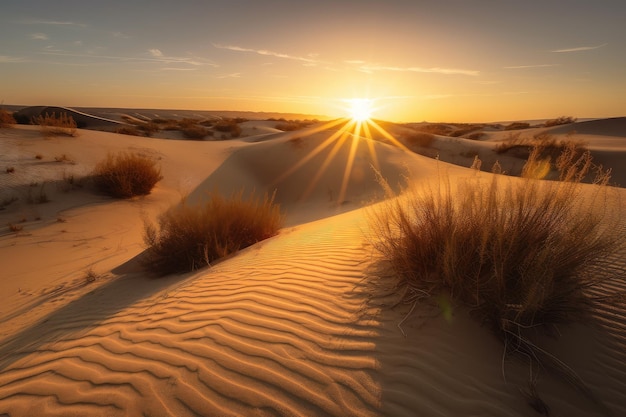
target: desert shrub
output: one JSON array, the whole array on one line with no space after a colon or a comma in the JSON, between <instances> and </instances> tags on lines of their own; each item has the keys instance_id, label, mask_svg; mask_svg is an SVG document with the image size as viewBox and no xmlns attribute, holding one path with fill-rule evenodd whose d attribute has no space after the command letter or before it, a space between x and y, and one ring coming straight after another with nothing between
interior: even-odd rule
<instances>
[{"instance_id":1,"label":"desert shrub","mask_svg":"<svg viewBox=\"0 0 626 417\"><path fill-rule=\"evenodd\" d=\"M532 370L537 365L560 370L579 388L585 386L564 364L537 345L539 330L580 319L607 300L606 294L601 297L593 289L603 284L608 275L599 272L624 244L624 240L601 207L613 194L607 184L609 175L599 171L595 186L580 185L580 180L592 171L591 157L588 152L578 159L574 153L563 154L560 161L562 181L540 181L546 171L545 161L540 158L538 151L533 151L521 178L506 177L495 167L496 174L489 177L479 173L454 187L447 177L429 186L406 188L404 195L387 201L378 209L371 212L372 241L381 258L395 271L397 290L404 302L437 302L441 305L464 306L482 323L490 327L504 344L505 356L516 352L530 360ZM383 182L391 195L390 187Z\"/></svg>"},{"instance_id":2,"label":"desert shrub","mask_svg":"<svg viewBox=\"0 0 626 417\"><path fill-rule=\"evenodd\" d=\"M239 137L242 131L240 127L236 121L240 119L226 119L218 122L213 125L213 129L220 132L230 133L230 137L234 138Z\"/></svg>"},{"instance_id":3,"label":"desert shrub","mask_svg":"<svg viewBox=\"0 0 626 417\"><path fill-rule=\"evenodd\" d=\"M553 119L547 120L544 124L545 127L551 127L561 125L574 123L577 119L570 116L560 116L560 117Z\"/></svg>"},{"instance_id":4,"label":"desert shrub","mask_svg":"<svg viewBox=\"0 0 626 417\"><path fill-rule=\"evenodd\" d=\"M144 136L144 133L143 133L135 127L133 126L124 126L126 127L122 127L115 129L114 133L129 135L136 136Z\"/></svg>"},{"instance_id":5,"label":"desert shrub","mask_svg":"<svg viewBox=\"0 0 626 417\"><path fill-rule=\"evenodd\" d=\"M404 135L403 135L402 139L405 144L410 148L421 147L430 147L433 143L435 138L433 134L429 133L419 132L416 132Z\"/></svg>"},{"instance_id":6,"label":"desert shrub","mask_svg":"<svg viewBox=\"0 0 626 417\"><path fill-rule=\"evenodd\" d=\"M162 179L160 170L156 165L156 161L135 153L121 152L117 154L108 154L107 157L96 165L92 174L94 183L96 187L106 194L118 198L129 198L134 196L145 195L149 194L158 181Z\"/></svg>"},{"instance_id":7,"label":"desert shrub","mask_svg":"<svg viewBox=\"0 0 626 417\"><path fill-rule=\"evenodd\" d=\"M147 122L145 123L139 123L136 125L138 130L144 132L146 136L150 137L152 134L160 132L160 128L159 124L152 122Z\"/></svg>"},{"instance_id":8,"label":"desert shrub","mask_svg":"<svg viewBox=\"0 0 626 417\"><path fill-rule=\"evenodd\" d=\"M452 131L449 135L449 136L454 137L458 137L463 136L476 131L483 128L485 126L481 125L460 125L457 130Z\"/></svg>"},{"instance_id":9,"label":"desert shrub","mask_svg":"<svg viewBox=\"0 0 626 417\"><path fill-rule=\"evenodd\" d=\"M17 123L12 113L7 111L8 110L0 109L0 128L5 128L10 127L15 124Z\"/></svg>"},{"instance_id":10,"label":"desert shrub","mask_svg":"<svg viewBox=\"0 0 626 417\"><path fill-rule=\"evenodd\" d=\"M262 198L253 195L247 199L243 199L243 192L236 193L227 198L216 192L203 204L190 206L184 200L161 215L158 221L158 228L152 224L146 224L144 239L148 247L146 254L146 266L155 273L164 275L169 273L189 271L208 265L215 260L223 257L275 235L282 225L283 217L278 206L274 202L274 197L266 195Z\"/></svg>"},{"instance_id":11,"label":"desert shrub","mask_svg":"<svg viewBox=\"0 0 626 417\"><path fill-rule=\"evenodd\" d=\"M203 139L212 132L204 127L196 125L193 125L182 129L182 132L185 137L191 139L195 139L199 140Z\"/></svg>"},{"instance_id":12,"label":"desert shrub","mask_svg":"<svg viewBox=\"0 0 626 417\"><path fill-rule=\"evenodd\" d=\"M530 123L524 122L513 122L509 124L505 126L504 125L504 130L519 130L526 129L530 127Z\"/></svg>"},{"instance_id":13,"label":"desert shrub","mask_svg":"<svg viewBox=\"0 0 626 417\"><path fill-rule=\"evenodd\" d=\"M56 136L60 135L65 136L76 136L77 124L71 116L64 112L62 112L57 116L54 114L50 114L40 115L32 119L32 124L39 125L43 134L46 136Z\"/></svg>"}]
</instances>

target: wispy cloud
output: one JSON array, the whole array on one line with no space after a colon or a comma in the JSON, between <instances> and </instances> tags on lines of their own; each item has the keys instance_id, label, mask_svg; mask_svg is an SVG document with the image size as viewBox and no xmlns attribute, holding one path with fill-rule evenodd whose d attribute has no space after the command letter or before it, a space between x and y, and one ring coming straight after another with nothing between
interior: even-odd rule
<instances>
[{"instance_id":1,"label":"wispy cloud","mask_svg":"<svg viewBox=\"0 0 626 417\"><path fill-rule=\"evenodd\" d=\"M526 65L508 66L502 67L505 69L526 69L539 68L552 67L559 66L559 64L534 64L530 65Z\"/></svg>"},{"instance_id":2,"label":"wispy cloud","mask_svg":"<svg viewBox=\"0 0 626 417\"><path fill-rule=\"evenodd\" d=\"M195 66L206 66L217 67L218 65L205 59L197 57L180 57L158 56L150 55L152 56L136 56L132 57L124 56L102 55L94 54L85 54L45 51L47 52L39 52L43 55L60 56L71 58L86 58L93 61L102 60L125 62L148 62L164 64L183 64Z\"/></svg>"},{"instance_id":3,"label":"wispy cloud","mask_svg":"<svg viewBox=\"0 0 626 417\"><path fill-rule=\"evenodd\" d=\"M241 73L237 72L238 73L233 73L222 75L217 77L218 79L233 78L241 78Z\"/></svg>"},{"instance_id":4,"label":"wispy cloud","mask_svg":"<svg viewBox=\"0 0 626 417\"><path fill-rule=\"evenodd\" d=\"M278 58L298 61L310 64L317 64L322 62L311 56L308 57L291 55L283 53L268 50L264 49L256 49L240 47L241 46L229 45L213 44L213 46L219 49L224 49L239 52L244 52L255 53L259 55L276 57Z\"/></svg>"},{"instance_id":5,"label":"wispy cloud","mask_svg":"<svg viewBox=\"0 0 626 417\"><path fill-rule=\"evenodd\" d=\"M198 69L195 67L189 68L171 67L165 67L160 69L162 71L195 71Z\"/></svg>"},{"instance_id":6,"label":"wispy cloud","mask_svg":"<svg viewBox=\"0 0 626 417\"><path fill-rule=\"evenodd\" d=\"M30 35L31 39L36 40L47 40L49 39L47 35L43 33L34 33Z\"/></svg>"},{"instance_id":7,"label":"wispy cloud","mask_svg":"<svg viewBox=\"0 0 626 417\"><path fill-rule=\"evenodd\" d=\"M158 49L149 49L148 52L154 57L163 57L163 53Z\"/></svg>"},{"instance_id":8,"label":"wispy cloud","mask_svg":"<svg viewBox=\"0 0 626 417\"><path fill-rule=\"evenodd\" d=\"M608 45L608 43L603 44L594 46L582 46L578 47L561 49L553 50L551 52L561 53L576 52L592 50L598 49L604 47Z\"/></svg>"},{"instance_id":9,"label":"wispy cloud","mask_svg":"<svg viewBox=\"0 0 626 417\"><path fill-rule=\"evenodd\" d=\"M462 69L452 68L430 67L429 68L412 66L410 67L402 67L362 63L364 64L357 64L358 70L368 73L379 72L377 71L398 72L432 73L448 75L456 75L477 76L481 73L476 70Z\"/></svg>"},{"instance_id":10,"label":"wispy cloud","mask_svg":"<svg viewBox=\"0 0 626 417\"><path fill-rule=\"evenodd\" d=\"M15 57L3 55L0 55L0 63L14 63L25 62L25 59L21 57Z\"/></svg>"},{"instance_id":11,"label":"wispy cloud","mask_svg":"<svg viewBox=\"0 0 626 417\"><path fill-rule=\"evenodd\" d=\"M43 25L67 26L87 27L86 26L85 24L70 21L66 21L44 20L40 20L32 19L34 20L29 20L23 21L24 24Z\"/></svg>"}]
</instances>

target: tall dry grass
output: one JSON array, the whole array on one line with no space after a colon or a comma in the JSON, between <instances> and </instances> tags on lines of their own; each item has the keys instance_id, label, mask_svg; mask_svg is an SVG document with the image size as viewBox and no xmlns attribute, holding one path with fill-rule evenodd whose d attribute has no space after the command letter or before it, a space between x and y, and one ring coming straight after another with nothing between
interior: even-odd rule
<instances>
[{"instance_id":1,"label":"tall dry grass","mask_svg":"<svg viewBox=\"0 0 626 417\"><path fill-rule=\"evenodd\" d=\"M607 301L606 296L600 299L589 290L602 284L606 277L598 272L612 255L623 246L625 237L618 234L604 211L605 203L612 196L608 173L597 169L594 185L580 184L595 168L588 151L580 154L574 146L569 146L556 162L561 181L541 180L551 168L550 160L541 158L541 149L534 149L523 171L523 179L503 176L496 165L494 175L477 173L469 179L453 183L445 175L433 184L407 186L403 195L389 200L370 213L374 245L382 260L389 263L398 279L397 288L402 300L410 303L445 299L453 305L467 307L480 322L489 326L505 345L505 354L516 352L530 358L532 366L539 365L556 368L579 387L585 387L569 368L538 345L534 336L539 329L582 319L594 308ZM531 377L531 392L536 394ZM383 182L390 195L390 187Z\"/></svg>"},{"instance_id":2,"label":"tall dry grass","mask_svg":"<svg viewBox=\"0 0 626 417\"><path fill-rule=\"evenodd\" d=\"M116 154L109 153L105 159L96 165L92 174L94 183L98 189L104 193L117 198L127 198L149 194L158 181L162 179L160 170L154 160L135 153L120 152Z\"/></svg>"},{"instance_id":3,"label":"tall dry grass","mask_svg":"<svg viewBox=\"0 0 626 417\"><path fill-rule=\"evenodd\" d=\"M248 198L243 198L243 192L235 193L227 198L214 191L203 205L190 205L184 200L161 215L157 225L146 222L144 239L147 246L145 266L158 275L194 270L205 266L216 260L277 234L282 225L283 219L279 206L274 203L274 196L265 195L261 198L253 194Z\"/></svg>"},{"instance_id":4,"label":"tall dry grass","mask_svg":"<svg viewBox=\"0 0 626 417\"><path fill-rule=\"evenodd\" d=\"M12 127L16 122L12 112L0 108L0 128L5 128Z\"/></svg>"},{"instance_id":5,"label":"tall dry grass","mask_svg":"<svg viewBox=\"0 0 626 417\"><path fill-rule=\"evenodd\" d=\"M40 115L32 119L32 124L39 125L41 128L41 132L46 136L77 136L77 125L72 116L63 112L57 116L54 114L50 114Z\"/></svg>"}]
</instances>

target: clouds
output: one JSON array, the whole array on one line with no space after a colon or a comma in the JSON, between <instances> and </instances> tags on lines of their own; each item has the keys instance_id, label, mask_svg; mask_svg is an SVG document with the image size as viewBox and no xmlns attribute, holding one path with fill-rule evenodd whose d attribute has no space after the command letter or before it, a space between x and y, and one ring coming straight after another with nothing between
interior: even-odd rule
<instances>
[{"instance_id":1,"label":"clouds","mask_svg":"<svg viewBox=\"0 0 626 417\"><path fill-rule=\"evenodd\" d=\"M350 69L355 69L362 72L371 73L384 71L389 72L430 73L448 75L455 75L476 76L480 74L478 70L467 69L436 67L425 67L415 66L405 67L372 63L362 60L345 60L341 63L347 64ZM324 65L323 69L335 70L338 64L318 59L318 54L308 54L307 56L293 55L273 51L266 49L255 49L232 45L212 44L216 48L238 52L255 53L255 54L302 62L306 66L315 66L320 64Z\"/></svg>"},{"instance_id":2,"label":"clouds","mask_svg":"<svg viewBox=\"0 0 626 417\"><path fill-rule=\"evenodd\" d=\"M593 46L583 46L570 48L553 50L550 52L559 53L564 53L577 52L593 50L597 49L602 48L608 45L608 43L604 43L604 44Z\"/></svg>"},{"instance_id":3,"label":"clouds","mask_svg":"<svg viewBox=\"0 0 626 417\"><path fill-rule=\"evenodd\" d=\"M34 40L47 40L49 39L47 35L43 33L34 33L30 35L30 38Z\"/></svg>"},{"instance_id":4,"label":"clouds","mask_svg":"<svg viewBox=\"0 0 626 417\"><path fill-rule=\"evenodd\" d=\"M154 57L163 57L163 56L162 52L158 49L149 49L148 52Z\"/></svg>"},{"instance_id":5,"label":"clouds","mask_svg":"<svg viewBox=\"0 0 626 417\"><path fill-rule=\"evenodd\" d=\"M446 75L454 75L477 76L481 73L476 70L452 68L432 67L421 67L413 66L409 67L391 66L375 64L359 63L357 65L359 70L368 73L379 72L377 71L395 72L432 73ZM359 61L350 61L353 62L361 62Z\"/></svg>"},{"instance_id":6,"label":"clouds","mask_svg":"<svg viewBox=\"0 0 626 417\"><path fill-rule=\"evenodd\" d=\"M317 64L323 62L314 58L314 55L307 57L291 55L283 53L273 51L265 49L256 49L240 47L241 46L229 45L213 44L214 48L230 50L237 52L245 52L254 53L259 55L275 57L283 59L298 61L303 62L309 64Z\"/></svg>"}]
</instances>

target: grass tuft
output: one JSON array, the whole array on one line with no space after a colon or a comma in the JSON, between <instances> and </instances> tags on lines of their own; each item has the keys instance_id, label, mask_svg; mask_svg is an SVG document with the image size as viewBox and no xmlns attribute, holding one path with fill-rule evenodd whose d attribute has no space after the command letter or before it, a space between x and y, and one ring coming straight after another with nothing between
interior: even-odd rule
<instances>
[{"instance_id":1,"label":"grass tuft","mask_svg":"<svg viewBox=\"0 0 626 417\"><path fill-rule=\"evenodd\" d=\"M15 123L16 125L16 121L12 113L4 109L0 109L0 128L7 128L12 127Z\"/></svg>"},{"instance_id":2,"label":"grass tuft","mask_svg":"<svg viewBox=\"0 0 626 417\"><path fill-rule=\"evenodd\" d=\"M130 198L136 196L145 195L149 194L158 181L162 179L161 173L154 160L148 158L135 153L121 152L117 154L108 154L106 158L97 164L93 172L93 179L96 187L106 194L118 198Z\"/></svg>"},{"instance_id":3,"label":"grass tuft","mask_svg":"<svg viewBox=\"0 0 626 417\"><path fill-rule=\"evenodd\" d=\"M77 135L77 125L73 118L66 113L62 113L58 116L46 113L47 114L34 117L32 120L32 124L39 125L44 136L71 136L73 137Z\"/></svg>"},{"instance_id":4,"label":"grass tuft","mask_svg":"<svg viewBox=\"0 0 626 417\"><path fill-rule=\"evenodd\" d=\"M243 192L236 193L227 198L215 192L203 205L190 206L184 200L161 215L158 221L158 227L146 222L144 239L148 247L146 254L146 267L157 274L161 275L194 270L205 266L216 260L277 234L282 225L283 216L278 205L274 203L274 197L266 195L262 198L252 195L247 199L243 199Z\"/></svg>"},{"instance_id":5,"label":"grass tuft","mask_svg":"<svg viewBox=\"0 0 626 417\"><path fill-rule=\"evenodd\" d=\"M464 305L482 323L490 327L505 345L505 354L520 353L530 359L532 365L556 368L578 387L584 385L566 365L539 347L534 337L539 329L582 319L606 297L600 299L589 290L602 284L607 276L598 272L624 244L624 237L618 234L601 207L612 196L608 173L598 170L594 186L579 183L594 169L589 152L579 155L573 146L565 150L557 163L561 173L561 181L539 180L545 172L545 160L540 159L540 149L534 149L524 169L524 178L512 178L501 175L497 164L493 175L478 174L454 186L446 176L434 184L407 187L403 195L389 200L371 213L374 246L382 259L389 263L398 278L398 287L402 300L410 303L446 299L454 305ZM383 185L389 194L391 189L383 180Z\"/></svg>"}]
</instances>

